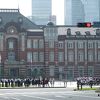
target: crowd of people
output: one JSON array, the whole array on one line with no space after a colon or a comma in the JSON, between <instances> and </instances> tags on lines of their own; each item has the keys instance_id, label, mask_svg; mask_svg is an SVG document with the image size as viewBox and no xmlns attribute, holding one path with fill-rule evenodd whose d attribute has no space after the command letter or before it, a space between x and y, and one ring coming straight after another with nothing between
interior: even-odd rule
<instances>
[{"instance_id":1,"label":"crowd of people","mask_svg":"<svg viewBox=\"0 0 100 100\"><path fill-rule=\"evenodd\" d=\"M88 85L92 88L93 85L100 85L100 78L94 77L79 77L76 79L77 83L77 89L78 87L78 90L81 85L81 90L83 85Z\"/></svg>"},{"instance_id":2,"label":"crowd of people","mask_svg":"<svg viewBox=\"0 0 100 100\"><path fill-rule=\"evenodd\" d=\"M45 78L27 78L23 79L18 78L14 79L1 79L0 82L0 87L30 87L28 86L37 87L54 87L54 78L49 78L51 79Z\"/></svg>"},{"instance_id":3,"label":"crowd of people","mask_svg":"<svg viewBox=\"0 0 100 100\"><path fill-rule=\"evenodd\" d=\"M100 78L98 77L79 77L75 80L79 81L85 85L89 85L89 84L92 80L93 84L94 85L99 85L100 83Z\"/></svg>"}]
</instances>

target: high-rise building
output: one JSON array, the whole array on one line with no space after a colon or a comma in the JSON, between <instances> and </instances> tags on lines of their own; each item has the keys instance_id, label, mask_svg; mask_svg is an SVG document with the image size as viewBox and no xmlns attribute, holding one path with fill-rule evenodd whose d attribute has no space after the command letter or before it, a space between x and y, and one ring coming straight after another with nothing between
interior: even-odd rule
<instances>
[{"instance_id":1,"label":"high-rise building","mask_svg":"<svg viewBox=\"0 0 100 100\"><path fill-rule=\"evenodd\" d=\"M46 25L48 23L49 19L52 14L52 0L32 0L32 21L34 22L38 25Z\"/></svg>"},{"instance_id":2,"label":"high-rise building","mask_svg":"<svg viewBox=\"0 0 100 100\"><path fill-rule=\"evenodd\" d=\"M84 6L85 14L85 21L91 22L100 21L100 0L81 0Z\"/></svg>"},{"instance_id":3,"label":"high-rise building","mask_svg":"<svg viewBox=\"0 0 100 100\"><path fill-rule=\"evenodd\" d=\"M56 26L56 17L57 16L53 15L49 17L49 21L54 23Z\"/></svg>"},{"instance_id":4,"label":"high-rise building","mask_svg":"<svg viewBox=\"0 0 100 100\"><path fill-rule=\"evenodd\" d=\"M65 13L65 24L68 25L75 25L79 22L84 22L85 15L84 12L84 6L81 1L82 0L65 0L65 9L64 7Z\"/></svg>"}]
</instances>

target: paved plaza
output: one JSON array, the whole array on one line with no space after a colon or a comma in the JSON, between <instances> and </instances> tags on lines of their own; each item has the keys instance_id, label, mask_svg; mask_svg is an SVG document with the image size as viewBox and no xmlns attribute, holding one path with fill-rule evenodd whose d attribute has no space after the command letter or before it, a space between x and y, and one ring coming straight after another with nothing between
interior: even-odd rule
<instances>
[{"instance_id":1,"label":"paved plaza","mask_svg":"<svg viewBox=\"0 0 100 100\"><path fill-rule=\"evenodd\" d=\"M64 88L63 89L63 84L64 86L63 82L57 82L56 84L55 82L55 87L58 87L59 85L59 88L21 88L13 89L15 88L11 89L0 89L0 100L100 100L100 97L96 96L99 94L95 93L95 91L74 91L72 90L76 88L76 83L74 82L69 82L68 81L67 86L68 87ZM60 87L61 85L62 87Z\"/></svg>"},{"instance_id":2,"label":"paved plaza","mask_svg":"<svg viewBox=\"0 0 100 100\"><path fill-rule=\"evenodd\" d=\"M0 89L0 100L100 100L100 97L97 96L97 92L96 94L95 91L87 92L89 91L74 91L70 88L32 88L34 89L30 88L32 89Z\"/></svg>"}]
</instances>

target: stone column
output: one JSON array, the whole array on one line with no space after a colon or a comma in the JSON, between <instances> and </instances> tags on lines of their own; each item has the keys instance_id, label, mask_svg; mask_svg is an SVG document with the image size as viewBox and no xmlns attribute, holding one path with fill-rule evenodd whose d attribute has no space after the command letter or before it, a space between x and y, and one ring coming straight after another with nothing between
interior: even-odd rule
<instances>
[{"instance_id":1,"label":"stone column","mask_svg":"<svg viewBox=\"0 0 100 100\"><path fill-rule=\"evenodd\" d=\"M68 57L67 52L67 40L65 40L65 67L67 64L67 55Z\"/></svg>"},{"instance_id":2,"label":"stone column","mask_svg":"<svg viewBox=\"0 0 100 100\"><path fill-rule=\"evenodd\" d=\"M88 55L87 52L87 48L88 44L87 46L87 41L85 41L85 64L87 64L87 58L88 60L87 55Z\"/></svg>"},{"instance_id":3,"label":"stone column","mask_svg":"<svg viewBox=\"0 0 100 100\"><path fill-rule=\"evenodd\" d=\"M75 65L77 65L77 40L75 40L75 41L74 44L75 42L74 48L75 46Z\"/></svg>"},{"instance_id":4,"label":"stone column","mask_svg":"<svg viewBox=\"0 0 100 100\"><path fill-rule=\"evenodd\" d=\"M95 39L94 46L94 52L95 60L95 64L97 61L97 41Z\"/></svg>"},{"instance_id":5,"label":"stone column","mask_svg":"<svg viewBox=\"0 0 100 100\"><path fill-rule=\"evenodd\" d=\"M21 33L21 51L25 51L25 33Z\"/></svg>"}]
</instances>

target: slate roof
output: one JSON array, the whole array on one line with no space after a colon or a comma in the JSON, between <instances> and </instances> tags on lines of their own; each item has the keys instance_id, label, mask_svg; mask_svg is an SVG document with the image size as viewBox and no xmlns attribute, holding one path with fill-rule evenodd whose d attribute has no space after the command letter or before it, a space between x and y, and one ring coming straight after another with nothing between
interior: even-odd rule
<instances>
[{"instance_id":1,"label":"slate roof","mask_svg":"<svg viewBox=\"0 0 100 100\"><path fill-rule=\"evenodd\" d=\"M11 22L18 23L19 23L19 18L23 19L22 20L22 21L21 25L20 25L22 29L27 29L25 30L30 29L38 29L39 27L39 26L32 22L26 17L22 15L19 11L19 9L0 9L0 20L2 20L2 22L0 24L0 28L4 28L6 24Z\"/></svg>"}]
</instances>

